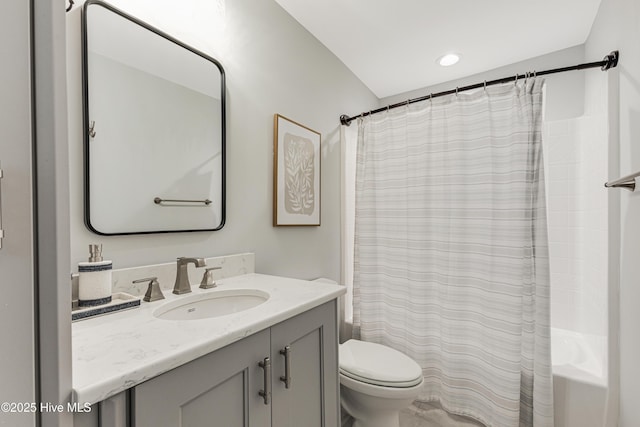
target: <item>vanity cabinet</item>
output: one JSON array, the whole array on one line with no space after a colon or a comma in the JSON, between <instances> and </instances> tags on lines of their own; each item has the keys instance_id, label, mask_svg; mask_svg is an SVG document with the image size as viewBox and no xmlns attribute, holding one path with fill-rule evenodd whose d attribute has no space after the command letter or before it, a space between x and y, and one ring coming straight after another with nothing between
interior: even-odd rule
<instances>
[{"instance_id":1,"label":"vanity cabinet","mask_svg":"<svg viewBox=\"0 0 640 427\"><path fill-rule=\"evenodd\" d=\"M257 333L136 386L132 391L130 408L134 427L173 427L177 426L208 427L335 427L339 426L339 398L336 315L336 301L334 300Z\"/></svg>"},{"instance_id":2,"label":"vanity cabinet","mask_svg":"<svg viewBox=\"0 0 640 427\"><path fill-rule=\"evenodd\" d=\"M273 382L272 387L272 427L339 427L339 391L336 313L336 305L333 301L276 325L271 328L271 353ZM289 377L286 368L288 358Z\"/></svg>"},{"instance_id":3,"label":"vanity cabinet","mask_svg":"<svg viewBox=\"0 0 640 427\"><path fill-rule=\"evenodd\" d=\"M132 409L136 427L215 426L227 427L264 426L270 425L271 408L263 403L257 391L263 388L263 370L258 366L258 362L268 355L269 341L269 331L265 330L193 361L139 385L134 388L132 395Z\"/></svg>"}]
</instances>

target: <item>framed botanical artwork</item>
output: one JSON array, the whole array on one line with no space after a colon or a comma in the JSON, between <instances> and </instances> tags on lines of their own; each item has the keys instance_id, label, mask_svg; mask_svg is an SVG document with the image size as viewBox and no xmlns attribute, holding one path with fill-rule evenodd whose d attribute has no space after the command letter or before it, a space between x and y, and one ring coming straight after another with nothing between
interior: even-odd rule
<instances>
[{"instance_id":1,"label":"framed botanical artwork","mask_svg":"<svg viewBox=\"0 0 640 427\"><path fill-rule=\"evenodd\" d=\"M321 134L276 113L274 119L274 178L273 201L273 226L320 226L320 182Z\"/></svg>"}]
</instances>

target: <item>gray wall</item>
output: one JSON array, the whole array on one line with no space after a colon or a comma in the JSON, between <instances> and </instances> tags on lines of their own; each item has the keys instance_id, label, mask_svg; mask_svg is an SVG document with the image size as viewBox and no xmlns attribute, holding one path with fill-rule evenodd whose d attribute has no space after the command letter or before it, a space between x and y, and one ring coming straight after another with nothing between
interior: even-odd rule
<instances>
[{"instance_id":1,"label":"gray wall","mask_svg":"<svg viewBox=\"0 0 640 427\"><path fill-rule=\"evenodd\" d=\"M640 39L640 3L636 0L603 0L585 47L586 55L600 55L614 49L620 50L620 63L608 80L610 127L610 140L614 145L611 152L617 154L611 169L613 174L619 168L619 175L609 177L613 179L640 170L640 51L637 44ZM620 427L637 426L640 419L640 362L640 312L637 305L640 300L640 287L638 281L640 266L637 259L640 252L640 192L633 193L617 190L608 191L616 191L618 216L612 219L620 234L612 237L619 242L620 263L611 267L620 271L612 271L613 303L619 306L619 317L615 311L610 321L614 326L613 331L619 333L620 356L618 361L620 370ZM597 85L588 85L587 97L598 96L591 91L599 91ZM619 273L619 296L616 287L617 273ZM610 417L608 425L615 425L615 417ZM590 107L596 109L598 104L590 101ZM619 249L611 247L612 251Z\"/></svg>"},{"instance_id":2,"label":"gray wall","mask_svg":"<svg viewBox=\"0 0 640 427\"><path fill-rule=\"evenodd\" d=\"M11 59L0 68L0 107L2 111L0 118L0 163L4 176L0 182L1 194L0 214L5 235L0 252L0 282L3 286L2 302L0 306L0 324L4 326L0 331L1 350L0 381L0 392L2 402L35 402L36 393L35 324L34 311L35 285L33 252L34 246L32 207L32 131L30 72L31 68L30 27L30 11L27 2L8 3L0 16L0 51ZM35 425L36 416L31 413L9 413L2 411L0 415L0 426L14 426L19 427Z\"/></svg>"},{"instance_id":3,"label":"gray wall","mask_svg":"<svg viewBox=\"0 0 640 427\"><path fill-rule=\"evenodd\" d=\"M483 73L472 75L467 77L385 98L381 99L381 105L386 105L401 102L411 98L415 98L442 91L490 80L533 71L550 69L582 63L601 60L603 55L609 51L585 59L584 46L580 45L492 70ZM549 121L577 117L583 114L584 96L584 72L576 71L545 76L546 82L545 120Z\"/></svg>"},{"instance_id":4,"label":"gray wall","mask_svg":"<svg viewBox=\"0 0 640 427\"><path fill-rule=\"evenodd\" d=\"M332 54L272 0L235 0L226 2L224 30L215 36L225 38L216 44L194 38L195 48L205 50L209 44L220 47L208 53L220 60L227 73L228 104L227 135L227 223L221 231L213 232L139 236L98 236L88 232L83 223L80 31L79 6L69 14L67 39L68 51L71 224L71 269L75 272L77 262L85 260L88 243L102 242L105 259L112 259L116 268L170 261L178 256L212 256L244 252L256 252L256 272L304 278L324 276L339 280L340 252L339 240L340 182L339 115L370 108L378 103L377 98ZM272 227L273 127L273 113L279 113L322 133L321 227Z\"/></svg>"},{"instance_id":5,"label":"gray wall","mask_svg":"<svg viewBox=\"0 0 640 427\"><path fill-rule=\"evenodd\" d=\"M67 178L66 87L64 36L64 11L57 0L44 0L35 2L6 3L0 18L1 53L9 59L0 70L0 110L0 157L4 174L2 181L3 225L6 234L0 254L0 284L4 285L0 306L1 342L0 394L3 402L27 404L33 402L67 403L71 395L71 359L69 306L70 294L68 267L69 263ZM25 411L20 413L0 413L0 426L68 426L71 422L70 413L33 413Z\"/></svg>"}]
</instances>

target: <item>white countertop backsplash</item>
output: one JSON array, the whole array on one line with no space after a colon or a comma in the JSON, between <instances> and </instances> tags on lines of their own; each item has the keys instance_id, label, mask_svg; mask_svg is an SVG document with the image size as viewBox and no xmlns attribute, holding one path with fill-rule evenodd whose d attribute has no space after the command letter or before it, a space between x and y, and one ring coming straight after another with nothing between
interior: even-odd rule
<instances>
[{"instance_id":1,"label":"white countertop backsplash","mask_svg":"<svg viewBox=\"0 0 640 427\"><path fill-rule=\"evenodd\" d=\"M120 269L114 268L112 272L113 293L122 292L141 297L145 294L148 283L132 284L134 280L156 276L163 292L172 290L175 282L177 265L176 261L172 262L138 267L124 268ZM222 268L213 272L215 280L251 273L255 272L255 256L252 252L215 257L205 258L206 266L198 269L192 264L187 265L190 283L199 284L206 268L217 267ZM72 300L78 300L78 287L77 274L73 274L72 279Z\"/></svg>"},{"instance_id":2,"label":"white countertop backsplash","mask_svg":"<svg viewBox=\"0 0 640 427\"><path fill-rule=\"evenodd\" d=\"M78 322L72 324L73 378L74 402L93 404L163 373L310 309L343 295L346 291L343 286L251 273L217 280L218 287L206 290L198 289L200 277L190 276L193 292L187 295L233 289L258 289L269 293L270 297L266 302L242 312L208 319L176 321L159 319L153 316L153 311L165 303L184 297L172 294L173 281L163 278L162 288L166 299L150 303L143 302L140 308L111 314ZM135 277L123 274L119 287L126 281L146 277L138 268ZM253 271L253 254L243 254L245 267ZM150 267L144 274L161 277L157 269ZM143 289L138 289L138 295L142 295L146 289L146 284ZM218 266L207 259L207 266ZM241 259L237 258L238 265L243 269ZM175 276L175 263L172 271Z\"/></svg>"}]
</instances>

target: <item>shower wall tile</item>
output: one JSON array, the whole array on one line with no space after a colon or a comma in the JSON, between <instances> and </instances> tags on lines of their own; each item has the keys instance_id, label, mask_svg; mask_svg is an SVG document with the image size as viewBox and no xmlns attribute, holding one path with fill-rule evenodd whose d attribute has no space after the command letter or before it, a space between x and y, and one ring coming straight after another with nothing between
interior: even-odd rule
<instances>
[{"instance_id":1,"label":"shower wall tile","mask_svg":"<svg viewBox=\"0 0 640 427\"><path fill-rule=\"evenodd\" d=\"M556 164L551 164L548 176L551 182L559 181L559 184L565 184L563 185L559 185L552 187L552 195L554 189L563 189L565 194L561 194L566 196L567 185L566 185L568 178L568 168L561 164L562 163Z\"/></svg>"},{"instance_id":2,"label":"shower wall tile","mask_svg":"<svg viewBox=\"0 0 640 427\"><path fill-rule=\"evenodd\" d=\"M556 211L550 211L548 218L548 227L557 227L562 228L566 230L569 225L569 217L568 212Z\"/></svg>"},{"instance_id":3,"label":"shower wall tile","mask_svg":"<svg viewBox=\"0 0 640 427\"><path fill-rule=\"evenodd\" d=\"M569 213L574 213L582 210L583 201L582 198L571 192L567 198L567 202ZM578 219L575 216L574 214L574 218L574 219Z\"/></svg>"},{"instance_id":4,"label":"shower wall tile","mask_svg":"<svg viewBox=\"0 0 640 427\"><path fill-rule=\"evenodd\" d=\"M567 182L559 181L551 181L549 191L548 197L555 197L568 198L572 194Z\"/></svg>"},{"instance_id":5,"label":"shower wall tile","mask_svg":"<svg viewBox=\"0 0 640 427\"><path fill-rule=\"evenodd\" d=\"M561 136L563 137L567 135L569 131L569 120L562 120L558 121L554 121L546 122L545 125L547 132L547 136L552 137Z\"/></svg>"},{"instance_id":6,"label":"shower wall tile","mask_svg":"<svg viewBox=\"0 0 640 427\"><path fill-rule=\"evenodd\" d=\"M573 274L578 274L582 271L583 259L583 248L581 244L575 241L570 241L568 244L568 257L576 262L571 263L569 267L569 271Z\"/></svg>"},{"instance_id":7,"label":"shower wall tile","mask_svg":"<svg viewBox=\"0 0 640 427\"><path fill-rule=\"evenodd\" d=\"M551 243L556 242L560 242L559 243L568 241L569 231L567 227L563 227L548 225L549 242Z\"/></svg>"},{"instance_id":8,"label":"shower wall tile","mask_svg":"<svg viewBox=\"0 0 640 427\"><path fill-rule=\"evenodd\" d=\"M607 124L604 116L585 116L580 119L581 159L584 173L583 184L585 189L582 215L585 231L583 235L583 269L585 302L581 322L584 326L584 332L596 335L606 335L607 324L608 242L608 230L607 190L602 185L608 180L607 160Z\"/></svg>"},{"instance_id":9,"label":"shower wall tile","mask_svg":"<svg viewBox=\"0 0 640 427\"><path fill-rule=\"evenodd\" d=\"M607 178L606 124L602 117L584 117L575 119L543 123L543 145L547 206L551 283L551 326L591 334L605 334L606 328L607 269L607 199L602 184Z\"/></svg>"},{"instance_id":10,"label":"shower wall tile","mask_svg":"<svg viewBox=\"0 0 640 427\"><path fill-rule=\"evenodd\" d=\"M570 253L570 258L574 260L575 260L575 262L569 263L567 265L567 273L577 277L581 277L582 273L584 270L584 261L576 257L572 257Z\"/></svg>"},{"instance_id":11,"label":"shower wall tile","mask_svg":"<svg viewBox=\"0 0 640 427\"><path fill-rule=\"evenodd\" d=\"M548 210L550 212L568 212L568 199L565 197L551 196L547 198L549 203Z\"/></svg>"},{"instance_id":12,"label":"shower wall tile","mask_svg":"<svg viewBox=\"0 0 640 427\"><path fill-rule=\"evenodd\" d=\"M575 329L577 316L574 294L568 290L556 287L552 287L551 296L551 321L552 327L557 328L571 330Z\"/></svg>"},{"instance_id":13,"label":"shower wall tile","mask_svg":"<svg viewBox=\"0 0 640 427\"><path fill-rule=\"evenodd\" d=\"M565 260L565 263L568 259L568 252L569 254L568 247L569 247L567 242L549 242L549 252L551 257L555 259Z\"/></svg>"},{"instance_id":14,"label":"shower wall tile","mask_svg":"<svg viewBox=\"0 0 640 427\"><path fill-rule=\"evenodd\" d=\"M568 275L573 273L570 273L571 265L567 262L559 262L554 264L554 274L557 275Z\"/></svg>"}]
</instances>

